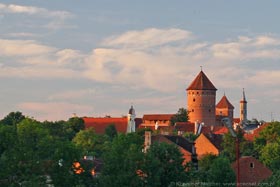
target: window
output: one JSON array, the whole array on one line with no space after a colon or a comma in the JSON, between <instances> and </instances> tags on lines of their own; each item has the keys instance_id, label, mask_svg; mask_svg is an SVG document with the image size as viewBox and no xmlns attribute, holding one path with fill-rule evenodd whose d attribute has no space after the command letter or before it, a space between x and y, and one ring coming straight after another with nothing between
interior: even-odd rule
<instances>
[{"instance_id":1,"label":"window","mask_svg":"<svg viewBox=\"0 0 280 187\"><path fill-rule=\"evenodd\" d=\"M254 163L252 161L250 164L250 168L254 168Z\"/></svg>"},{"instance_id":2,"label":"window","mask_svg":"<svg viewBox=\"0 0 280 187\"><path fill-rule=\"evenodd\" d=\"M193 102L195 102L195 98L193 98Z\"/></svg>"},{"instance_id":3,"label":"window","mask_svg":"<svg viewBox=\"0 0 280 187\"><path fill-rule=\"evenodd\" d=\"M209 112L211 112L211 109L209 109Z\"/></svg>"},{"instance_id":4,"label":"window","mask_svg":"<svg viewBox=\"0 0 280 187\"><path fill-rule=\"evenodd\" d=\"M194 109L192 109L192 112L194 112Z\"/></svg>"}]
</instances>

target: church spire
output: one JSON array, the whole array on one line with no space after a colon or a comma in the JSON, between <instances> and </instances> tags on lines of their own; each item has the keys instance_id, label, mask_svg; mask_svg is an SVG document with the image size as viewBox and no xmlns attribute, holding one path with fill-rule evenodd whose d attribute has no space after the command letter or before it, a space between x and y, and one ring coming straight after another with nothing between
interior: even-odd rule
<instances>
[{"instance_id":1,"label":"church spire","mask_svg":"<svg viewBox=\"0 0 280 187\"><path fill-rule=\"evenodd\" d=\"M242 100L248 102L246 100L244 88L243 89L243 96Z\"/></svg>"},{"instance_id":2,"label":"church spire","mask_svg":"<svg viewBox=\"0 0 280 187\"><path fill-rule=\"evenodd\" d=\"M240 121L243 125L247 120L247 102L246 100L244 88L243 89L243 93L242 100L240 102Z\"/></svg>"}]
</instances>

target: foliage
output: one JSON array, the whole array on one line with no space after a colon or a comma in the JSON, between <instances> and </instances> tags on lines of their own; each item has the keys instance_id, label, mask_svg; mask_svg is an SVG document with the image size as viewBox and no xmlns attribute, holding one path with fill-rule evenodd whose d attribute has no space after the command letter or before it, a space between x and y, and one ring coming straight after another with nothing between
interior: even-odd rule
<instances>
[{"instance_id":1,"label":"foliage","mask_svg":"<svg viewBox=\"0 0 280 187\"><path fill-rule=\"evenodd\" d=\"M254 146L255 152L259 154L257 155L261 162L265 164L267 166L274 171L275 171L279 170L280 160L280 132L280 122L272 122L260 132L260 136L255 139L254 142Z\"/></svg>"},{"instance_id":2,"label":"foliage","mask_svg":"<svg viewBox=\"0 0 280 187\"><path fill-rule=\"evenodd\" d=\"M116 128L114 124L110 124L112 125L107 126L105 130L105 134L110 141L111 141L117 136L117 132Z\"/></svg>"},{"instance_id":3,"label":"foliage","mask_svg":"<svg viewBox=\"0 0 280 187\"><path fill-rule=\"evenodd\" d=\"M269 184L266 186L273 186L271 185L276 186L278 186L276 187L280 186L280 171L279 169L275 171L274 171L271 177L267 179L264 181L263 180L263 184Z\"/></svg>"},{"instance_id":4,"label":"foliage","mask_svg":"<svg viewBox=\"0 0 280 187\"><path fill-rule=\"evenodd\" d=\"M69 181L69 185L75 184L77 176L72 171L72 165L75 160L81 158L80 151L69 141L65 139L58 139L51 135L48 128L42 123L30 118L26 118L17 125L17 131L13 128L1 128L0 132L6 140L14 139L9 146L5 146L6 142L0 144L5 148L1 151L0 163L1 167L0 178L0 186L46 186L47 176L51 177L52 184L56 186L61 186L68 183L64 181ZM60 160L63 165L58 165Z\"/></svg>"},{"instance_id":5,"label":"foliage","mask_svg":"<svg viewBox=\"0 0 280 187\"><path fill-rule=\"evenodd\" d=\"M186 175L185 171L185 167L183 165L184 160L181 153L178 148L171 144L163 143L154 143L147 152L145 156L144 164L142 165L141 170L143 171L144 175L145 186L150 187L163 186L167 186L181 182L185 182Z\"/></svg>"},{"instance_id":6,"label":"foliage","mask_svg":"<svg viewBox=\"0 0 280 187\"><path fill-rule=\"evenodd\" d=\"M104 136L98 135L95 132L93 128L88 128L90 129L82 130L76 134L76 135L72 140L74 144L82 150L82 155L100 157L103 151L103 145L105 141L105 140Z\"/></svg>"},{"instance_id":7,"label":"foliage","mask_svg":"<svg viewBox=\"0 0 280 187\"><path fill-rule=\"evenodd\" d=\"M183 134L184 137L190 141L193 142L198 138L199 134L197 134L197 135L192 132L187 132Z\"/></svg>"},{"instance_id":8,"label":"foliage","mask_svg":"<svg viewBox=\"0 0 280 187\"><path fill-rule=\"evenodd\" d=\"M137 170L139 169L139 165L143 159L142 146L143 143L141 137L135 133L131 133L126 135L122 134L118 135L112 142L107 145L111 148L105 152L103 157L104 165L101 176L99 181L101 186L119 187L120 186L124 187L135 186L141 186L141 181L137 174Z\"/></svg>"},{"instance_id":9,"label":"foliage","mask_svg":"<svg viewBox=\"0 0 280 187\"><path fill-rule=\"evenodd\" d=\"M226 157L229 158L230 162L232 162L237 159L236 158L237 145L237 141L238 139L239 147L239 151L240 155L239 156L247 155L254 151L252 151L250 148L251 147L247 147L247 145L251 144L247 142L243 136L243 132L239 129L236 133L237 133L237 138L233 137L232 136L230 133L225 134L223 138L222 146L223 150L221 154Z\"/></svg>"},{"instance_id":10,"label":"foliage","mask_svg":"<svg viewBox=\"0 0 280 187\"><path fill-rule=\"evenodd\" d=\"M176 122L187 122L189 120L188 115L188 113L186 109L184 108L179 108L178 112L174 115L171 117L170 121L170 125L174 126Z\"/></svg>"},{"instance_id":11,"label":"foliage","mask_svg":"<svg viewBox=\"0 0 280 187\"><path fill-rule=\"evenodd\" d=\"M21 112L17 111L18 112L11 112L5 117L0 121L1 124L14 126L19 123L24 119L25 119L25 118L24 114L23 116Z\"/></svg>"},{"instance_id":12,"label":"foliage","mask_svg":"<svg viewBox=\"0 0 280 187\"><path fill-rule=\"evenodd\" d=\"M213 182L222 184L223 183L233 183L235 180L235 174L232 168L231 167L229 159L225 157L217 157L213 162L210 167L209 171L208 182ZM224 177L221 177L222 176Z\"/></svg>"}]
</instances>

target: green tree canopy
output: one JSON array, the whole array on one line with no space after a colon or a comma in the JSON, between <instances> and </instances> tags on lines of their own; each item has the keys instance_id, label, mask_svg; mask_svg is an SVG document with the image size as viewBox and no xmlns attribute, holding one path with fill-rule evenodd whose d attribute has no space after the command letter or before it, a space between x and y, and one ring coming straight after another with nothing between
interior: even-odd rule
<instances>
[{"instance_id":1,"label":"green tree canopy","mask_svg":"<svg viewBox=\"0 0 280 187\"><path fill-rule=\"evenodd\" d=\"M184 108L179 108L178 112L173 116L172 117L170 121L170 125L174 126L176 122L187 122L189 120L188 115L188 113L186 109Z\"/></svg>"},{"instance_id":2,"label":"green tree canopy","mask_svg":"<svg viewBox=\"0 0 280 187\"><path fill-rule=\"evenodd\" d=\"M79 131L73 139L74 144L82 150L82 154L84 155L91 156L100 157L103 151L103 145L105 142L105 137L102 135L97 135L94 130L93 128L88 128L90 129L87 129Z\"/></svg>"},{"instance_id":3,"label":"green tree canopy","mask_svg":"<svg viewBox=\"0 0 280 187\"><path fill-rule=\"evenodd\" d=\"M141 186L141 182L142 182L137 173L143 158L142 147L143 142L141 137L135 133L130 133L128 134L120 134L110 143L108 143L106 151L103 156L104 164L103 170L101 175L99 179L100 181L100 186L109 187L107 186L114 187L120 187Z\"/></svg>"},{"instance_id":4,"label":"green tree canopy","mask_svg":"<svg viewBox=\"0 0 280 187\"><path fill-rule=\"evenodd\" d=\"M144 162L141 168L144 174L145 186L150 187L162 187L160 186L166 187L170 185L175 185L180 182L184 182L186 178L185 168L183 165L184 160L180 151L175 145L163 143L153 143L148 150L145 156Z\"/></svg>"},{"instance_id":5,"label":"green tree canopy","mask_svg":"<svg viewBox=\"0 0 280 187\"><path fill-rule=\"evenodd\" d=\"M105 132L105 134L110 141L112 141L117 135L117 131L115 125L116 124L110 124L110 125L106 127Z\"/></svg>"},{"instance_id":6,"label":"green tree canopy","mask_svg":"<svg viewBox=\"0 0 280 187\"><path fill-rule=\"evenodd\" d=\"M23 116L21 112L17 111L15 112L11 112L0 121L1 124L8 125L15 125L19 123L24 119L25 119L25 118L24 114Z\"/></svg>"},{"instance_id":7,"label":"green tree canopy","mask_svg":"<svg viewBox=\"0 0 280 187\"><path fill-rule=\"evenodd\" d=\"M275 171L279 170L280 162L280 156L279 158L280 152L280 122L275 121L271 123L261 131L259 137L257 137L254 141L254 148L256 153L259 153L256 155L260 160L260 161L274 171Z\"/></svg>"}]
</instances>

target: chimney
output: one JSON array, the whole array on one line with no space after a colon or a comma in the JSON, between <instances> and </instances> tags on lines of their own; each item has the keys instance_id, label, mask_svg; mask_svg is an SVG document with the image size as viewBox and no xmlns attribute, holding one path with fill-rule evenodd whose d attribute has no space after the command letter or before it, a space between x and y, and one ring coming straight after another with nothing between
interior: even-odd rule
<instances>
[{"instance_id":1,"label":"chimney","mask_svg":"<svg viewBox=\"0 0 280 187\"><path fill-rule=\"evenodd\" d=\"M198 129L199 125L198 121L195 121L194 134L197 134Z\"/></svg>"}]
</instances>

